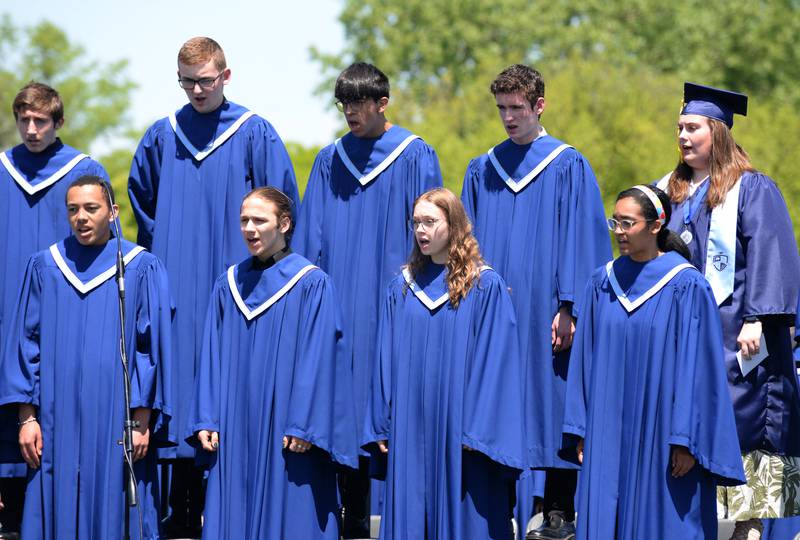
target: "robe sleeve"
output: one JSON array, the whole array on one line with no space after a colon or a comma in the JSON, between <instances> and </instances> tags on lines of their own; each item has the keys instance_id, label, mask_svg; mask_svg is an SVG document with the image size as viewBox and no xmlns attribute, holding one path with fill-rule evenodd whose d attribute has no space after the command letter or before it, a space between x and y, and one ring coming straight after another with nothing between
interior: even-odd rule
<instances>
[{"instance_id":1,"label":"robe sleeve","mask_svg":"<svg viewBox=\"0 0 800 540\"><path fill-rule=\"evenodd\" d=\"M574 150L568 149L564 153L569 161L560 172L562 187L559 203L557 240L558 252L556 275L557 298L560 304L573 304L573 316L577 316L575 306L581 304L580 294L584 291L584 286L594 270L612 258L608 229L605 220L603 204L596 178L588 162Z\"/></svg>"},{"instance_id":2,"label":"robe sleeve","mask_svg":"<svg viewBox=\"0 0 800 540\"><path fill-rule=\"evenodd\" d=\"M128 191L129 197L138 228L137 243L150 251L152 246L162 155L161 141L158 135L158 122L146 132L139 144L133 158L128 181Z\"/></svg>"},{"instance_id":3,"label":"robe sleeve","mask_svg":"<svg viewBox=\"0 0 800 540\"><path fill-rule=\"evenodd\" d=\"M367 408L361 441L363 448L368 449L371 444L381 440L391 440L391 417L393 361L393 331L395 323L395 311L398 307L398 295L403 294L398 288L397 281L393 281L389 286L383 298L379 317L377 351L372 372L371 392L367 402Z\"/></svg>"},{"instance_id":4,"label":"robe sleeve","mask_svg":"<svg viewBox=\"0 0 800 540\"><path fill-rule=\"evenodd\" d=\"M562 449L567 450L575 448L579 439L585 438L587 422L587 409L590 399L589 390L591 386L591 379L594 344L595 303L597 299L595 279L591 279L586 285L578 311L582 314L577 321L576 329L571 350L565 393L565 403L563 423L562 427L563 437ZM567 451L560 454L563 459L568 459L577 463L577 457L573 452Z\"/></svg>"},{"instance_id":5,"label":"robe sleeve","mask_svg":"<svg viewBox=\"0 0 800 540\"><path fill-rule=\"evenodd\" d=\"M477 289L470 293L479 295L472 327L475 337L474 357L467 360L467 378L464 393L464 409L463 444L484 454L497 463L516 469L527 469L526 444L522 430L524 369L518 343L518 329L510 296L502 279L492 269L482 272Z\"/></svg>"},{"instance_id":6,"label":"robe sleeve","mask_svg":"<svg viewBox=\"0 0 800 540\"><path fill-rule=\"evenodd\" d=\"M329 453L334 462L358 468L357 440L350 365L343 353L343 336L339 313L331 280L320 271L314 271L304 278L303 302L298 351L298 356L295 361L285 434L302 438Z\"/></svg>"},{"instance_id":7,"label":"robe sleeve","mask_svg":"<svg viewBox=\"0 0 800 540\"><path fill-rule=\"evenodd\" d=\"M465 174L462 187L461 199L468 217L474 226L477 210L477 197L476 184L480 179L479 169L480 159L474 159L470 161Z\"/></svg>"},{"instance_id":8,"label":"robe sleeve","mask_svg":"<svg viewBox=\"0 0 800 540\"><path fill-rule=\"evenodd\" d=\"M39 384L40 362L40 330L42 303L42 290L38 256L34 254L28 262L16 314L11 326L7 341L3 348L2 363L0 370L0 405L12 403L26 403L39 407L40 388Z\"/></svg>"},{"instance_id":9,"label":"robe sleeve","mask_svg":"<svg viewBox=\"0 0 800 540\"><path fill-rule=\"evenodd\" d=\"M316 157L307 184L302 203L299 208L295 230L292 236L292 249L313 263L319 265L322 254L322 223L325 217L324 208L325 191L330 184L331 165L330 158L330 148L325 148Z\"/></svg>"},{"instance_id":10,"label":"robe sleeve","mask_svg":"<svg viewBox=\"0 0 800 540\"><path fill-rule=\"evenodd\" d=\"M143 265L139 278L138 294L136 299L135 344L130 358L131 386L131 408L143 407L152 409L151 420L151 429L157 441L175 443L179 426L171 426L169 421L172 413L170 396L171 338L171 319L172 311L166 270L154 256L147 264Z\"/></svg>"},{"instance_id":11,"label":"robe sleeve","mask_svg":"<svg viewBox=\"0 0 800 540\"><path fill-rule=\"evenodd\" d=\"M197 374L195 379L193 396L189 411L188 427L185 439L190 446L199 447L199 442L195 436L198 431L205 430L219 433L220 427L220 385L222 366L220 337L225 301L224 295L228 294L226 280L224 275L218 279L212 292L206 317Z\"/></svg>"},{"instance_id":12,"label":"robe sleeve","mask_svg":"<svg viewBox=\"0 0 800 540\"><path fill-rule=\"evenodd\" d=\"M795 314L800 283L800 263L790 216L785 202L777 186L770 178L758 173L752 173L748 182L742 181L740 201L740 230L746 255L746 269L745 292L743 300L743 317L779 315L786 316L785 325L791 325Z\"/></svg>"},{"instance_id":13,"label":"robe sleeve","mask_svg":"<svg viewBox=\"0 0 800 540\"><path fill-rule=\"evenodd\" d=\"M254 188L266 186L272 186L280 190L292 200L296 209L300 201L293 166L284 144L275 130L269 122L259 118L249 133L250 142L248 146L250 169L249 173L253 180L252 184ZM247 123L253 122L253 117Z\"/></svg>"},{"instance_id":14,"label":"robe sleeve","mask_svg":"<svg viewBox=\"0 0 800 540\"><path fill-rule=\"evenodd\" d=\"M672 404L672 421L668 443L687 447L699 465L717 477L717 483L721 485L737 485L745 482L735 420L728 385L725 365L722 328L718 310L709 284L698 274L694 279L677 285L683 289L677 292L678 328L677 327L678 344L675 379L676 383Z\"/></svg>"}]
</instances>

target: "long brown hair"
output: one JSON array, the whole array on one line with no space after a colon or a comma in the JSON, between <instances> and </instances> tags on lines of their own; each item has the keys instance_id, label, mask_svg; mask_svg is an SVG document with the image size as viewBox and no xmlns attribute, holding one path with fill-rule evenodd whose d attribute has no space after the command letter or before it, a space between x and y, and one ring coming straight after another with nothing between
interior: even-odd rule
<instances>
[{"instance_id":1,"label":"long brown hair","mask_svg":"<svg viewBox=\"0 0 800 540\"><path fill-rule=\"evenodd\" d=\"M447 220L449 231L448 260L446 264L447 274L446 279L450 303L456 309L461 300L465 298L470 290L479 278L483 262L478 243L472 233L472 227L461 201L449 190L445 188L435 188L424 193L417 198L414 203L414 209L420 201L430 202L442 210ZM422 254L416 241L414 241L412 250L407 267L413 279L430 261L430 256Z\"/></svg>"},{"instance_id":2,"label":"long brown hair","mask_svg":"<svg viewBox=\"0 0 800 540\"><path fill-rule=\"evenodd\" d=\"M710 181L707 197L707 207L713 208L725 201L726 194L732 188L743 172L754 170L752 166L748 155L734 140L730 130L724 123L715 119L707 118L711 133L711 150L709 160L709 169ZM668 192L672 201L679 204L689 197L689 182L692 178L693 169L681 159L669 179Z\"/></svg>"}]
</instances>

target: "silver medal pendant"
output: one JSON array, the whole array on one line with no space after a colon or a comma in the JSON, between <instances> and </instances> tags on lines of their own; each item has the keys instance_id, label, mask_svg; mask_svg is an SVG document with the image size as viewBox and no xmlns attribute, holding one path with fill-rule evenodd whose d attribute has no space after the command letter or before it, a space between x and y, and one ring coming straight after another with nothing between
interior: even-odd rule
<instances>
[{"instance_id":1,"label":"silver medal pendant","mask_svg":"<svg viewBox=\"0 0 800 540\"><path fill-rule=\"evenodd\" d=\"M680 234L680 237L687 245L691 243L693 236L691 232L687 229Z\"/></svg>"}]
</instances>

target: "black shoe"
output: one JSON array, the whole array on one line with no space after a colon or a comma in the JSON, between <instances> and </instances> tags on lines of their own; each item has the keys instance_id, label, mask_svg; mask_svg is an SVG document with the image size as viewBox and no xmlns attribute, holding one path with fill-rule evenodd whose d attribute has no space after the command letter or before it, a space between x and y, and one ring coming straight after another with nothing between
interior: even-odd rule
<instances>
[{"instance_id":1,"label":"black shoe","mask_svg":"<svg viewBox=\"0 0 800 540\"><path fill-rule=\"evenodd\" d=\"M527 534L525 540L574 540L576 532L574 523L565 521L563 513L558 511L549 512L548 519L537 528Z\"/></svg>"},{"instance_id":2,"label":"black shoe","mask_svg":"<svg viewBox=\"0 0 800 540\"><path fill-rule=\"evenodd\" d=\"M367 539L371 538L369 523L369 518L363 519L353 519L349 520L345 518L342 530L342 535L344 539Z\"/></svg>"}]
</instances>

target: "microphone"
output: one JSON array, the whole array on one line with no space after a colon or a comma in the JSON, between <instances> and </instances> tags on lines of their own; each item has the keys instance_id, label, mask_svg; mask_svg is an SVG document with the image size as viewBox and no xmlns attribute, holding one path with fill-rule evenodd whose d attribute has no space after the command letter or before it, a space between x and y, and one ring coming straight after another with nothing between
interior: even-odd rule
<instances>
[{"instance_id":1,"label":"microphone","mask_svg":"<svg viewBox=\"0 0 800 540\"><path fill-rule=\"evenodd\" d=\"M124 277L125 269L122 251L121 240L121 228L119 222L119 212L114 217L113 222L117 248L116 263L116 282L117 280L119 294L121 299L124 299L125 295L125 290ZM113 212L114 203L111 192L108 182L103 181L103 187L107 197L111 211Z\"/></svg>"}]
</instances>

